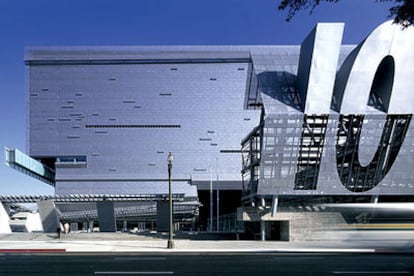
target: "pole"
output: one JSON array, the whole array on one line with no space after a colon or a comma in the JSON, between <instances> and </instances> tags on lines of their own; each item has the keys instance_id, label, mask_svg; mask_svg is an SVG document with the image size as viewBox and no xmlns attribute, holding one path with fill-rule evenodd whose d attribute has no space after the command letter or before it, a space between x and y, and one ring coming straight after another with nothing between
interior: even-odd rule
<instances>
[{"instance_id":1,"label":"pole","mask_svg":"<svg viewBox=\"0 0 414 276\"><path fill-rule=\"evenodd\" d=\"M210 214L210 223L209 228L210 232L213 232L213 182L212 178L211 167L210 168L210 212L209 216Z\"/></svg>"},{"instance_id":2,"label":"pole","mask_svg":"<svg viewBox=\"0 0 414 276\"><path fill-rule=\"evenodd\" d=\"M168 172L169 192L169 233L168 246L167 244L168 249L170 249L174 248L173 235L173 209L172 192L171 177L172 163L173 157L171 153L171 151L168 156Z\"/></svg>"},{"instance_id":3,"label":"pole","mask_svg":"<svg viewBox=\"0 0 414 276\"><path fill-rule=\"evenodd\" d=\"M218 165L218 158L216 158L216 205L217 211L216 209L217 214L216 221L216 231L219 232L219 225L220 227L219 220L219 211L220 207L219 200L219 182Z\"/></svg>"}]
</instances>

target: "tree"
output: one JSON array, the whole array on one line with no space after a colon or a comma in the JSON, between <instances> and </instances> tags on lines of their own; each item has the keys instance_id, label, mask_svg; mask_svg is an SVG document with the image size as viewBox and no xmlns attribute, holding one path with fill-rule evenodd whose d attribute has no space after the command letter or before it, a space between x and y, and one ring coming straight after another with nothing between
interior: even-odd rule
<instances>
[{"instance_id":1,"label":"tree","mask_svg":"<svg viewBox=\"0 0 414 276\"><path fill-rule=\"evenodd\" d=\"M414 22L414 0L375 0L378 2L393 2L396 4L389 9L390 15L387 17L394 18L394 23L399 24L405 28L413 24ZM342 0L281 0L281 1L278 7L279 10L288 10L288 14L286 20L289 21L293 18L296 13L302 10L310 10L310 13L322 2L336 3Z\"/></svg>"}]
</instances>

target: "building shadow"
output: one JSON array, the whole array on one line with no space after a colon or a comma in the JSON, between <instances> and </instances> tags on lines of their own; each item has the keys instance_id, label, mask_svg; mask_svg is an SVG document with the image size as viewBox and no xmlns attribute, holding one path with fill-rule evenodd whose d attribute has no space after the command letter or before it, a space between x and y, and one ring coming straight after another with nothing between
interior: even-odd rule
<instances>
[{"instance_id":1,"label":"building shadow","mask_svg":"<svg viewBox=\"0 0 414 276\"><path fill-rule=\"evenodd\" d=\"M280 102L301 112L305 111L304 110L304 105L305 101L300 94L297 88L296 81L297 76L289 72L281 71L268 71L257 74L257 78L259 83L259 88L262 93Z\"/></svg>"}]
</instances>

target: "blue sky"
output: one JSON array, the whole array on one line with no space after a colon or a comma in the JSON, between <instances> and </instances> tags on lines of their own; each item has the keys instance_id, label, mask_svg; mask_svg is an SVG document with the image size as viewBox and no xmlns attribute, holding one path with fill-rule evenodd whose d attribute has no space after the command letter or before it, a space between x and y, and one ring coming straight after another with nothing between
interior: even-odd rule
<instances>
[{"instance_id":1,"label":"blue sky","mask_svg":"<svg viewBox=\"0 0 414 276\"><path fill-rule=\"evenodd\" d=\"M311 16L308 12L299 13L290 23L285 22L286 13L276 10L280 0L54 0L0 0L0 131L0 146L16 147L26 152L25 70L24 65L24 50L25 46L50 45L208 45L220 44L224 45L241 44L257 45L264 44L300 44L317 22L346 22L343 40L343 44L356 44L365 38L376 26L387 20L389 3L378 3L374 0L343 0L338 4L323 3ZM0 164L0 195L19 194L52 194L53 188Z\"/></svg>"}]
</instances>

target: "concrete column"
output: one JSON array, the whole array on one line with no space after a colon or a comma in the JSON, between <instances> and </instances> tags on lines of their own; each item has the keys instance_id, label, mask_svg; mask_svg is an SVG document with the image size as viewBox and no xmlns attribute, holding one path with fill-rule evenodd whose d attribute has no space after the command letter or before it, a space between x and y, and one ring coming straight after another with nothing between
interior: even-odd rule
<instances>
[{"instance_id":1,"label":"concrete column","mask_svg":"<svg viewBox=\"0 0 414 276\"><path fill-rule=\"evenodd\" d=\"M82 229L83 231L87 231L88 233L88 222L83 222L82 225Z\"/></svg>"},{"instance_id":2,"label":"concrete column","mask_svg":"<svg viewBox=\"0 0 414 276\"><path fill-rule=\"evenodd\" d=\"M98 215L100 232L116 232L116 224L114 207L114 203L110 201L101 201L96 203Z\"/></svg>"},{"instance_id":3,"label":"concrete column","mask_svg":"<svg viewBox=\"0 0 414 276\"><path fill-rule=\"evenodd\" d=\"M273 195L272 204L271 214L273 218L276 216L278 203L278 195L275 195L274 197Z\"/></svg>"},{"instance_id":4,"label":"concrete column","mask_svg":"<svg viewBox=\"0 0 414 276\"><path fill-rule=\"evenodd\" d=\"M127 230L127 219L124 219L123 222L123 231L126 232L127 232L128 228Z\"/></svg>"},{"instance_id":5,"label":"concrete column","mask_svg":"<svg viewBox=\"0 0 414 276\"><path fill-rule=\"evenodd\" d=\"M261 240L264 241L266 240L266 221L261 220L260 223L260 228Z\"/></svg>"},{"instance_id":6,"label":"concrete column","mask_svg":"<svg viewBox=\"0 0 414 276\"><path fill-rule=\"evenodd\" d=\"M70 223L70 232L74 231L78 231L79 229L79 224L77 222L74 222Z\"/></svg>"},{"instance_id":7,"label":"concrete column","mask_svg":"<svg viewBox=\"0 0 414 276\"><path fill-rule=\"evenodd\" d=\"M0 201L0 234L7 234L12 232L11 230L9 218L8 214L5 209L2 203Z\"/></svg>"},{"instance_id":8,"label":"concrete column","mask_svg":"<svg viewBox=\"0 0 414 276\"><path fill-rule=\"evenodd\" d=\"M262 220L260 222L260 232L261 240L264 241L266 240L266 221ZM264 198L261 198L261 206L264 208L266 208L266 202Z\"/></svg>"},{"instance_id":9,"label":"concrete column","mask_svg":"<svg viewBox=\"0 0 414 276\"><path fill-rule=\"evenodd\" d=\"M57 228L59 225L59 218L54 201L52 200L43 200L45 201L41 201L37 202L37 204L44 232L49 233L56 232Z\"/></svg>"},{"instance_id":10,"label":"concrete column","mask_svg":"<svg viewBox=\"0 0 414 276\"><path fill-rule=\"evenodd\" d=\"M169 202L167 201L158 201L157 204L157 213L156 217L157 221L156 224L156 228L157 232L168 232L169 230Z\"/></svg>"}]
</instances>

